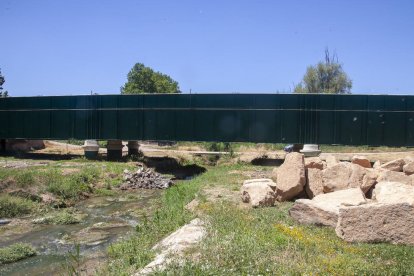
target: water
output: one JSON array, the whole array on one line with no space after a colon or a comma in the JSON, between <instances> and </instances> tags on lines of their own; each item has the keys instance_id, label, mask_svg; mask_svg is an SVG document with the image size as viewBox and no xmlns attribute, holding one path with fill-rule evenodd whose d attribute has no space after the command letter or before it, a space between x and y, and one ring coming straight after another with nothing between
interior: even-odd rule
<instances>
[{"instance_id":1,"label":"water","mask_svg":"<svg viewBox=\"0 0 414 276\"><path fill-rule=\"evenodd\" d=\"M64 266L68 252L74 252L76 243L80 241L80 252L83 261L96 260L102 261L105 257L106 248L112 243L129 236L133 232L141 217L150 214L155 207L153 200L159 197L161 191L157 190L136 190L122 193L116 196L90 198L79 203L74 207L80 212L88 215L80 224L66 225L38 225L28 232L5 237L0 236L0 247L6 246L19 242L30 243L37 251L39 255L14 263L0 266L0 275L52 275L61 274L65 272Z\"/></svg>"}]
</instances>

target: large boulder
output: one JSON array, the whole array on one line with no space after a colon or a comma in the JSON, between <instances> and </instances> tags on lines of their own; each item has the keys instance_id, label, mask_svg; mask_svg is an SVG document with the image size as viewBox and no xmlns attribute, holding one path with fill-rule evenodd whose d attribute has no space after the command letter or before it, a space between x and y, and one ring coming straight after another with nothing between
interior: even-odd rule
<instances>
[{"instance_id":1,"label":"large boulder","mask_svg":"<svg viewBox=\"0 0 414 276\"><path fill-rule=\"evenodd\" d=\"M377 182L378 175L378 171L377 171L373 169L368 169L364 175L362 181L360 188L366 194L369 192L372 187L374 187Z\"/></svg>"},{"instance_id":2,"label":"large boulder","mask_svg":"<svg viewBox=\"0 0 414 276\"><path fill-rule=\"evenodd\" d=\"M403 172L407 175L413 175L414 173L414 162L408 162L410 163L406 163L403 167Z\"/></svg>"},{"instance_id":3,"label":"large boulder","mask_svg":"<svg viewBox=\"0 0 414 276\"><path fill-rule=\"evenodd\" d=\"M408 185L402 183L396 182L380 182L374 187L372 199L382 203L408 203L414 206L414 186Z\"/></svg>"},{"instance_id":4,"label":"large boulder","mask_svg":"<svg viewBox=\"0 0 414 276\"><path fill-rule=\"evenodd\" d=\"M348 205L355 205L364 204L366 200L362 191L359 187L358 188L350 189L338 191L326 194L322 194L315 196L312 200L306 199L297 199L289 212L290 216L300 223L336 227L340 206L343 204Z\"/></svg>"},{"instance_id":5,"label":"large boulder","mask_svg":"<svg viewBox=\"0 0 414 276\"><path fill-rule=\"evenodd\" d=\"M276 195L278 201L284 201L292 199L301 193L304 189L306 181L304 162L304 158L303 154L293 152L286 155L284 163L279 167L277 171L277 176Z\"/></svg>"},{"instance_id":6,"label":"large boulder","mask_svg":"<svg viewBox=\"0 0 414 276\"><path fill-rule=\"evenodd\" d=\"M327 155L325 159L327 167L328 168L332 167L333 166L334 166L339 163L339 162L336 157L337 156L331 155Z\"/></svg>"},{"instance_id":7,"label":"large boulder","mask_svg":"<svg viewBox=\"0 0 414 276\"><path fill-rule=\"evenodd\" d=\"M377 181L378 182L382 182L386 181L391 182L399 182L408 185L412 185L412 178L402 172L390 171L380 171L379 174Z\"/></svg>"},{"instance_id":8,"label":"large boulder","mask_svg":"<svg viewBox=\"0 0 414 276\"><path fill-rule=\"evenodd\" d=\"M323 192L323 183L322 172L320 169L314 168L307 168L306 171L307 179L306 183L305 188L306 193L310 199L311 199L317 195L322 194Z\"/></svg>"},{"instance_id":9,"label":"large boulder","mask_svg":"<svg viewBox=\"0 0 414 276\"><path fill-rule=\"evenodd\" d=\"M350 188L363 187L365 193L371 186L367 187L369 182L365 185L363 185L364 181L364 177L369 173L369 170L358 165L347 162L342 162L335 165L324 170L322 174L323 180L323 191L326 193ZM372 185L375 183L371 183Z\"/></svg>"},{"instance_id":10,"label":"large boulder","mask_svg":"<svg viewBox=\"0 0 414 276\"><path fill-rule=\"evenodd\" d=\"M351 160L352 163L355 164L359 165L365 168L371 168L371 163L369 159L364 156L363 156L355 155L357 156L353 156Z\"/></svg>"},{"instance_id":11,"label":"large boulder","mask_svg":"<svg viewBox=\"0 0 414 276\"><path fill-rule=\"evenodd\" d=\"M323 179L323 191L326 193L345 189L349 188L349 180L351 176L352 172L351 163L342 162L335 165L331 166L330 167L328 162L328 169L324 170L322 175Z\"/></svg>"},{"instance_id":12,"label":"large boulder","mask_svg":"<svg viewBox=\"0 0 414 276\"><path fill-rule=\"evenodd\" d=\"M401 172L403 171L403 167L405 164L405 163L404 159L399 159L391 161L390 161L380 166L381 169L389 170L392 171Z\"/></svg>"},{"instance_id":13,"label":"large boulder","mask_svg":"<svg viewBox=\"0 0 414 276\"><path fill-rule=\"evenodd\" d=\"M276 195L274 190L276 184L270 179L255 179L251 180L246 180L241 188L241 195L242 201L246 203L250 203L252 207L256 208L257 207L273 206L276 199Z\"/></svg>"},{"instance_id":14,"label":"large boulder","mask_svg":"<svg viewBox=\"0 0 414 276\"><path fill-rule=\"evenodd\" d=\"M322 161L323 160L319 157L312 157L308 158L305 158L305 169L317 169L322 170L326 168L326 162Z\"/></svg>"},{"instance_id":15,"label":"large boulder","mask_svg":"<svg viewBox=\"0 0 414 276\"><path fill-rule=\"evenodd\" d=\"M339 237L349 242L370 242L374 243L383 242L387 242L395 244L405 244L414 245L414 206L406 203L397 203L393 204L381 203L373 203L357 206L341 207L339 211L339 217L336 232Z\"/></svg>"}]
</instances>

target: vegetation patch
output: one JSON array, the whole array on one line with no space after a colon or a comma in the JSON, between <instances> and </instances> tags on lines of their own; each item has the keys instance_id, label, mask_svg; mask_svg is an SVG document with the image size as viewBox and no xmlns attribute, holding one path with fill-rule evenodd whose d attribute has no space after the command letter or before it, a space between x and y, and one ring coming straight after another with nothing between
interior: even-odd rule
<instances>
[{"instance_id":1,"label":"vegetation patch","mask_svg":"<svg viewBox=\"0 0 414 276\"><path fill-rule=\"evenodd\" d=\"M414 259L414 247L388 244L351 244L339 239L331 228L299 225L290 218L288 211L293 203L286 202L271 208L241 208L239 203L231 200L223 194L226 190L231 191L239 188L246 176L228 172L253 170L254 166L236 164L216 167L210 167L206 173L188 182L181 182L166 191L158 203L159 207L158 211L142 220L141 224L137 226L137 232L132 238L113 245L109 248L109 256L113 259L102 273L113 275L128 275L148 264L155 257L151 248L164 237L192 219L195 215L188 212L184 206L196 196L200 203L195 211L203 220L207 221L208 235L200 245L187 252L184 262L174 262L161 274L176 275L287 275L297 274L316 275L347 275L364 274L375 275L379 274L406 275L414 274L414 267L410 264ZM207 190L216 189L223 193L212 198L201 196Z\"/></svg>"},{"instance_id":2,"label":"vegetation patch","mask_svg":"<svg viewBox=\"0 0 414 276\"><path fill-rule=\"evenodd\" d=\"M81 222L81 215L77 214L74 214L66 210L50 215L37 219L33 220L34 223L39 224L47 224L64 225L75 224Z\"/></svg>"},{"instance_id":3,"label":"vegetation patch","mask_svg":"<svg viewBox=\"0 0 414 276\"><path fill-rule=\"evenodd\" d=\"M33 202L27 199L5 195L0 195L0 217L11 218L29 214L31 213L33 208L35 205Z\"/></svg>"},{"instance_id":4,"label":"vegetation patch","mask_svg":"<svg viewBox=\"0 0 414 276\"><path fill-rule=\"evenodd\" d=\"M32 256L36 255L36 252L31 245L22 243L18 243L7 247L1 248L0 249L0 265L15 262Z\"/></svg>"}]
</instances>

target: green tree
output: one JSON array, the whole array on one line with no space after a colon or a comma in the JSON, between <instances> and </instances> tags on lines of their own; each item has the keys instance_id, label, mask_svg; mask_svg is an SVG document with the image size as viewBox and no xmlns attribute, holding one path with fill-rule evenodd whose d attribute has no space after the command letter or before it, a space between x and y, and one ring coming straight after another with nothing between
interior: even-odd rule
<instances>
[{"instance_id":1,"label":"green tree","mask_svg":"<svg viewBox=\"0 0 414 276\"><path fill-rule=\"evenodd\" d=\"M317 93L340 94L347 94L351 93L352 81L344 71L335 54L331 56L327 48L325 51L325 62L320 62L315 66L309 66L302 80L299 84L295 86L294 93Z\"/></svg>"},{"instance_id":2,"label":"green tree","mask_svg":"<svg viewBox=\"0 0 414 276\"><path fill-rule=\"evenodd\" d=\"M121 87L121 94L130 94L153 93L180 93L178 82L174 81L170 76L157 72L141 63L136 63L130 71L127 76L127 81L123 87Z\"/></svg>"},{"instance_id":3,"label":"green tree","mask_svg":"<svg viewBox=\"0 0 414 276\"><path fill-rule=\"evenodd\" d=\"M0 70L0 97L8 97L8 91L3 91L3 87L2 87L5 82L5 78L4 77L1 73L1 68Z\"/></svg>"}]
</instances>

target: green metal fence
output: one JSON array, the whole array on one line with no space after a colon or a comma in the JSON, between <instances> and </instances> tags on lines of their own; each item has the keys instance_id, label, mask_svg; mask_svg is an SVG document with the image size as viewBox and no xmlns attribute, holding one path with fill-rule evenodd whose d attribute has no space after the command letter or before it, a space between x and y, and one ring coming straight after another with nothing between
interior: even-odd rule
<instances>
[{"instance_id":1,"label":"green metal fence","mask_svg":"<svg viewBox=\"0 0 414 276\"><path fill-rule=\"evenodd\" d=\"M288 94L157 94L159 95L106 95L35 97L13 97L0 99L0 138L53 139L92 139L105 140L112 139L135 140L211 141L242 142L301 143L364 145L414 146L414 96L356 95Z\"/></svg>"}]
</instances>

